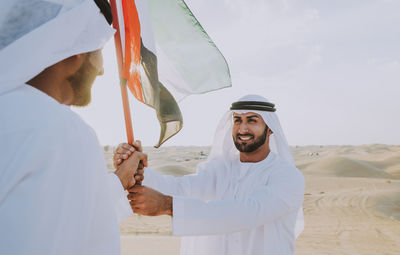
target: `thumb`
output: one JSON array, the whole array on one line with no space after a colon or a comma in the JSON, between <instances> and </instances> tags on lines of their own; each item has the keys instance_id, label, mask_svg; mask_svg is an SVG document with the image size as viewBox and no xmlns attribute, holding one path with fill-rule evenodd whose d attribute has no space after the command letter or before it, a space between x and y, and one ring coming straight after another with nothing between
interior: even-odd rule
<instances>
[{"instance_id":1,"label":"thumb","mask_svg":"<svg viewBox=\"0 0 400 255\"><path fill-rule=\"evenodd\" d=\"M147 167L148 165L148 158L147 154L141 152L137 152L140 153L139 156L140 161L142 162L143 166Z\"/></svg>"},{"instance_id":2,"label":"thumb","mask_svg":"<svg viewBox=\"0 0 400 255\"><path fill-rule=\"evenodd\" d=\"M129 179L127 190L128 189L134 186L136 182L135 178L133 177L131 179L130 177L130 181Z\"/></svg>"}]
</instances>

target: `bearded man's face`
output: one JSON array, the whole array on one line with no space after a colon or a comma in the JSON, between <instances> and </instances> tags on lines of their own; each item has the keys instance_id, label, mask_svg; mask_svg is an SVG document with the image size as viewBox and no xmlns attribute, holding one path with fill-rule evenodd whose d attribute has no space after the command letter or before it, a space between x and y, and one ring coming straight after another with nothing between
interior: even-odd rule
<instances>
[{"instance_id":1,"label":"bearded man's face","mask_svg":"<svg viewBox=\"0 0 400 255\"><path fill-rule=\"evenodd\" d=\"M240 152L249 153L255 151L265 144L267 137L268 131L268 127L260 115L252 112L241 114L234 113L233 119L233 123L232 134L233 140L236 147Z\"/></svg>"},{"instance_id":2,"label":"bearded man's face","mask_svg":"<svg viewBox=\"0 0 400 255\"><path fill-rule=\"evenodd\" d=\"M81 66L76 73L67 78L70 83L73 91L74 97L71 105L78 106L86 106L90 103L91 99L91 89L94 82L97 76L103 74L103 61L102 57L101 50L96 51L87 53L85 57L86 57Z\"/></svg>"}]
</instances>

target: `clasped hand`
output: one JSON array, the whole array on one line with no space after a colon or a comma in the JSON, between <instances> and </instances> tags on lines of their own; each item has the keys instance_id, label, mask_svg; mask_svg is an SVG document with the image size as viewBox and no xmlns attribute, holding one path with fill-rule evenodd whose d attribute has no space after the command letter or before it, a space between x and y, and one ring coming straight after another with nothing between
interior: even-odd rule
<instances>
[{"instance_id":1,"label":"clasped hand","mask_svg":"<svg viewBox=\"0 0 400 255\"><path fill-rule=\"evenodd\" d=\"M141 185L141 183L144 178L144 167L147 167L147 154L144 162L143 160L143 164L139 163L136 173L129 184L128 191L129 191L128 198L133 212L138 214L150 216L156 216L164 214L172 216L172 196L167 196L153 189ZM136 153L140 153L146 155L142 153L142 147L140 141L136 141L131 145L124 143L119 145L114 152L113 161L115 168L119 168L133 157L139 158L137 157L141 155L136 155Z\"/></svg>"},{"instance_id":2,"label":"clasped hand","mask_svg":"<svg viewBox=\"0 0 400 255\"><path fill-rule=\"evenodd\" d=\"M128 144L120 144L114 152L114 165L116 169L115 173L119 178L125 190L126 190L133 186L137 183L140 184L143 179L144 167L147 166L147 155L142 152L140 141L135 141L132 146ZM115 160L121 157L121 160Z\"/></svg>"}]
</instances>

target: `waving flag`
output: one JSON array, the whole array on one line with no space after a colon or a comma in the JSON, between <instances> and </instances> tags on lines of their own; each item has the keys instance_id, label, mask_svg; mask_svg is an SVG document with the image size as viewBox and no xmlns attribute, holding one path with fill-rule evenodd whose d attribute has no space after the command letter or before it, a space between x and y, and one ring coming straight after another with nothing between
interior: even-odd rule
<instances>
[{"instance_id":1,"label":"waving flag","mask_svg":"<svg viewBox=\"0 0 400 255\"><path fill-rule=\"evenodd\" d=\"M127 85L132 93L138 100L155 109L161 128L160 138L156 148L182 129L182 116L177 101L188 95L203 93L231 86L231 80L228 66L223 56L191 12L183 0L110 0L113 11L114 26L117 30L115 37L116 47L122 86ZM131 121L126 116L126 121ZM129 107L125 111L129 111Z\"/></svg>"}]
</instances>

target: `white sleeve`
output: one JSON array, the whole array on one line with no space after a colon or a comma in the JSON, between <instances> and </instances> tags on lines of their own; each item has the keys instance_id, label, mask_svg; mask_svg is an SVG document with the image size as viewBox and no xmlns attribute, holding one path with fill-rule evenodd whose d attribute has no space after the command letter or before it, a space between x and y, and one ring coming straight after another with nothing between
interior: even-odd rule
<instances>
[{"instance_id":1,"label":"white sleeve","mask_svg":"<svg viewBox=\"0 0 400 255\"><path fill-rule=\"evenodd\" d=\"M155 189L160 192L167 195L172 195L185 196L190 193L190 187L185 183L184 179L168 175L164 175L159 173L152 169L147 167L144 172L144 179L142 185Z\"/></svg>"},{"instance_id":2,"label":"white sleeve","mask_svg":"<svg viewBox=\"0 0 400 255\"><path fill-rule=\"evenodd\" d=\"M195 174L186 175L181 177L175 177L173 176L160 174L150 168L146 168L144 172L144 178L143 185L155 189L164 194L174 196L181 196L197 198L204 200L212 199L215 195L217 188L218 179L216 173L213 169L200 166L197 173Z\"/></svg>"},{"instance_id":3,"label":"white sleeve","mask_svg":"<svg viewBox=\"0 0 400 255\"><path fill-rule=\"evenodd\" d=\"M133 214L132 210L130 206L129 201L127 198L127 195L118 177L118 176L113 173L109 173L108 176L108 182L109 188L111 195L111 200L114 204L115 209L118 222L120 223L130 215Z\"/></svg>"},{"instance_id":4,"label":"white sleeve","mask_svg":"<svg viewBox=\"0 0 400 255\"><path fill-rule=\"evenodd\" d=\"M255 192L245 199L240 201L236 200L216 200L207 202L197 199L175 196L173 198L173 208L172 229L173 235L181 236L184 235L207 235L228 233L247 230L274 221L289 212L299 209L303 201L304 187L304 179L300 172L287 179L287 174L279 175L272 178L272 184L258 188Z\"/></svg>"}]
</instances>

